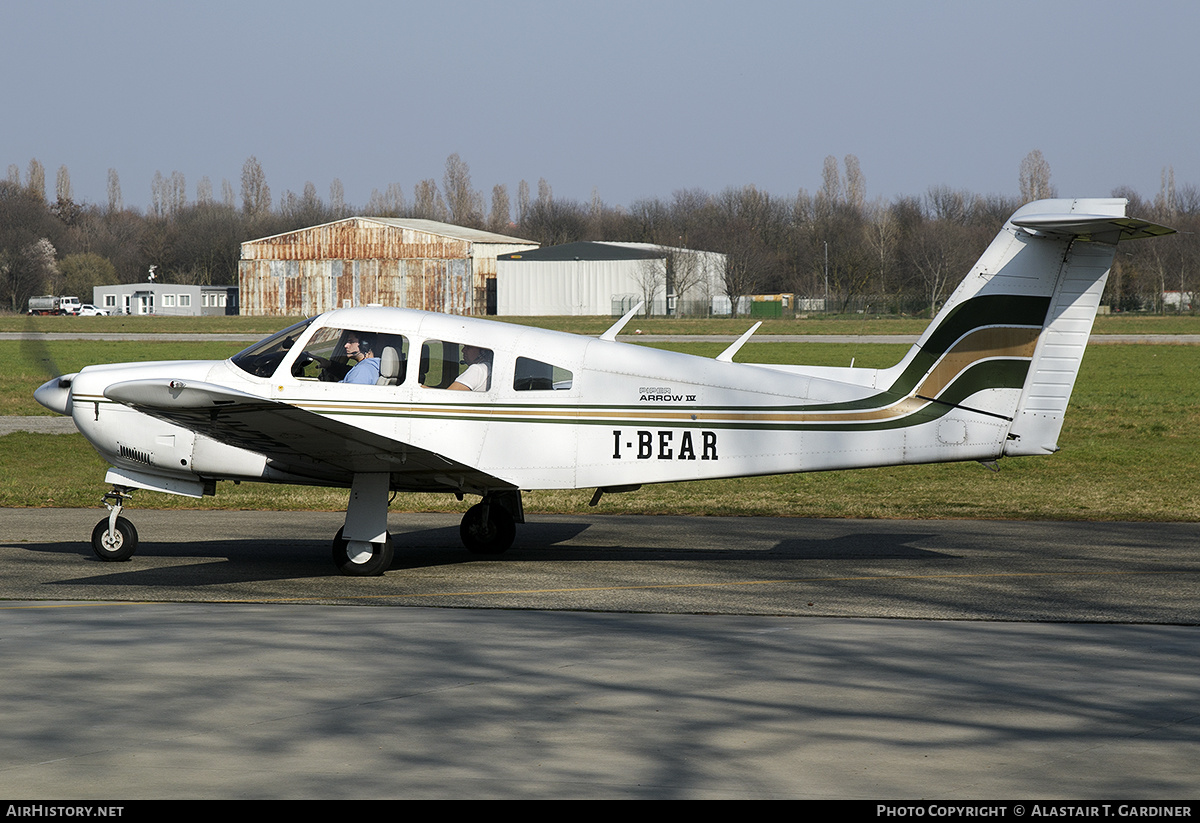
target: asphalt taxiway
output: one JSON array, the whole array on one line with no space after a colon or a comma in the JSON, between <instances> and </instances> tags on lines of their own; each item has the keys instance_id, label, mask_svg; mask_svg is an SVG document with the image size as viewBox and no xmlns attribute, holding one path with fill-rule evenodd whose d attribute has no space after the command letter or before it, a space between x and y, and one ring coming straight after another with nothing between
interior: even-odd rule
<instances>
[{"instance_id":1,"label":"asphalt taxiway","mask_svg":"<svg viewBox=\"0 0 1200 823\"><path fill-rule=\"evenodd\" d=\"M461 797L736 798L1194 798L1200 757L1200 557L1200 524L1025 523L589 516L530 517L515 548L501 558L475 558L458 547L456 515L392 515L397 560L382 578L337 577L328 556L338 513L131 511L143 548L129 563L101 563L85 542L100 510L0 510L0 700L6 719L0 741L0 794L36 799Z\"/></svg>"}]
</instances>

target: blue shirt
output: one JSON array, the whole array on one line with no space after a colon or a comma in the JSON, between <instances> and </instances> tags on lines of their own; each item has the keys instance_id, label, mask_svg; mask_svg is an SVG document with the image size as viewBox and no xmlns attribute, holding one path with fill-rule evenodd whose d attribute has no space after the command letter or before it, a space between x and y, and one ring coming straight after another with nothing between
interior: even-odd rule
<instances>
[{"instance_id":1,"label":"blue shirt","mask_svg":"<svg viewBox=\"0 0 1200 823\"><path fill-rule=\"evenodd\" d=\"M381 362L379 358L371 357L359 361L340 382L367 385L376 385L377 381L380 376L380 370Z\"/></svg>"}]
</instances>

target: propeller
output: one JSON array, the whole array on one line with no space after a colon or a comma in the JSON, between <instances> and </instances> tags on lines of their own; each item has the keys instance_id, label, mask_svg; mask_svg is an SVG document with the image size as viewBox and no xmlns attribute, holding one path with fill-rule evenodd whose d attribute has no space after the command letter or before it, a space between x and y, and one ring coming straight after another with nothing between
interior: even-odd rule
<instances>
[{"instance_id":1,"label":"propeller","mask_svg":"<svg viewBox=\"0 0 1200 823\"><path fill-rule=\"evenodd\" d=\"M63 374L56 362L47 344L44 332L36 328L33 319L29 317L26 324L26 332L22 335L21 350L23 359L27 362L36 363L39 370L51 378L34 391L34 397L37 402L49 409L63 415L71 416L71 386L75 373Z\"/></svg>"}]
</instances>

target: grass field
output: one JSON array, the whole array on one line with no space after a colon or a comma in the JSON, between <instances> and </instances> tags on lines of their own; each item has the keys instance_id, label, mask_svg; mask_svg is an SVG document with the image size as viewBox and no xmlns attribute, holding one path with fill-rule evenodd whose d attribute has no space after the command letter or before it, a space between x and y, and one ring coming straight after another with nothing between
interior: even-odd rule
<instances>
[{"instance_id":1,"label":"grass field","mask_svg":"<svg viewBox=\"0 0 1200 823\"><path fill-rule=\"evenodd\" d=\"M1001 460L999 473L973 463L907 467L649 486L636 493L606 496L597 510L586 507L591 491L526 493L527 512L598 512L825 517L998 518L1112 520L1200 520L1200 485L1195 476L1200 460L1200 346L1120 345L1093 347L1087 352L1056 456ZM19 433L0 437L0 506L96 506L103 491L104 464L80 435L38 435ZM200 500L140 492L134 502L140 508L343 509L347 498L344 491L221 482L217 497ZM46 343L46 353L66 372L89 362L225 357L243 346L236 343L103 343L68 341ZM887 366L899 359L906 347L875 344L749 344L737 359L750 362L786 362L830 365ZM19 342L2 341L0 355L9 366L0 385L0 408L4 414L44 413L28 394L45 379L33 358L22 355ZM464 510L466 506L449 495L399 495L392 510ZM683 343L668 346L706 357L720 353L725 344Z\"/></svg>"},{"instance_id":2,"label":"grass field","mask_svg":"<svg viewBox=\"0 0 1200 823\"><path fill-rule=\"evenodd\" d=\"M83 331L105 333L230 333L267 335L285 327L302 318L264 317L162 317L158 316L72 317L33 317L0 313L0 333L34 331L64 333ZM927 326L927 319L889 315L831 315L813 314L803 319L766 319L757 335L785 334L918 334ZM1100 334L1200 334L1200 315L1126 315L1097 317L1094 332ZM740 335L755 321L750 318L653 318L634 318L626 327L627 333L639 328L646 334L715 334ZM503 317L502 321L589 335L600 335L616 320L609 317Z\"/></svg>"}]
</instances>

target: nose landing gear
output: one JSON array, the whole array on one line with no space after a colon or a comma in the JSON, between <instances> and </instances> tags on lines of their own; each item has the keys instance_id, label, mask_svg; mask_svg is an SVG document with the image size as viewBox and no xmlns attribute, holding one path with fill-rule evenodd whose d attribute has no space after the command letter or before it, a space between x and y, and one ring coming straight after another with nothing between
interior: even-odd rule
<instances>
[{"instance_id":1,"label":"nose landing gear","mask_svg":"<svg viewBox=\"0 0 1200 823\"><path fill-rule=\"evenodd\" d=\"M133 496L126 487L115 487L103 496L103 502L109 510L109 516L97 523L92 533L92 545L94 553L103 561L127 561L135 554L138 544L137 530L129 520L120 516L123 506L123 501Z\"/></svg>"}]
</instances>

